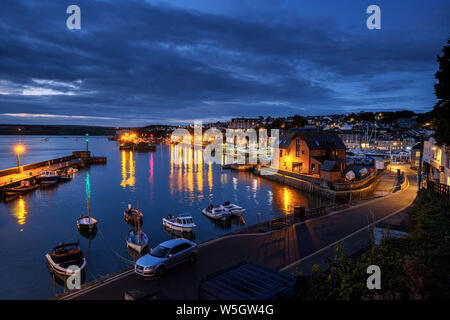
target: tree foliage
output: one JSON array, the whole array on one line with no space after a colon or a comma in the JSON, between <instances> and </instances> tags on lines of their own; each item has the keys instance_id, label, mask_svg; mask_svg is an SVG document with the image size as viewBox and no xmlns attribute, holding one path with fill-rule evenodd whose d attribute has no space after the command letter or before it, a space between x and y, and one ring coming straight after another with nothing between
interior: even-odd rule
<instances>
[{"instance_id":1,"label":"tree foliage","mask_svg":"<svg viewBox=\"0 0 450 320\"><path fill-rule=\"evenodd\" d=\"M434 107L434 109L436 116L436 141L440 144L445 144L450 145L450 123L449 125L450 117L450 38L447 45L442 48L443 53L442 56L438 56L437 60L439 63L439 68L435 75L438 82L434 85L435 93L438 101Z\"/></svg>"}]
</instances>

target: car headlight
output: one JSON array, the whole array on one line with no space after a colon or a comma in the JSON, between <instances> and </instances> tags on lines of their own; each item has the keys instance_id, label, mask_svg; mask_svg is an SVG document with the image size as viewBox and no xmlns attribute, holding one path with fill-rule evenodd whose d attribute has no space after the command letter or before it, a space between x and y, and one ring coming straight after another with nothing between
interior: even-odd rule
<instances>
[{"instance_id":1,"label":"car headlight","mask_svg":"<svg viewBox=\"0 0 450 320\"><path fill-rule=\"evenodd\" d=\"M150 271L155 267L151 266L147 266L149 267L144 267L144 270L146 271Z\"/></svg>"}]
</instances>

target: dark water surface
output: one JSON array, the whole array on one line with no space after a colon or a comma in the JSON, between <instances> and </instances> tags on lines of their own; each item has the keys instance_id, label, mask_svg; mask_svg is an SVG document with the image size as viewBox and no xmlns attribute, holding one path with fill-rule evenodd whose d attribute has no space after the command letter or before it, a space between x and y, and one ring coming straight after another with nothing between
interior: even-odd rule
<instances>
[{"instance_id":1,"label":"dark water surface","mask_svg":"<svg viewBox=\"0 0 450 320\"><path fill-rule=\"evenodd\" d=\"M317 198L289 187L283 186L250 174L224 170L217 164L175 165L175 158L180 156L172 146L159 146L156 153L141 153L120 151L116 143L108 141L105 137L90 137L89 148L95 156L107 156L107 165L96 165L80 170L72 181L59 184L53 187L40 188L20 198L0 203L0 299L46 299L54 295L52 278L46 266L44 255L60 242L80 240L80 246L87 258L86 279L88 281L130 266L135 257L125 246L125 236L132 227L124 221L123 212L128 203L138 204L144 215L143 230L150 237L150 247L173 237L162 228L161 219L169 214L190 213L197 225L194 241L199 243L262 221L292 212L294 206L316 207L325 204L327 200ZM13 147L20 139L27 151L21 155L21 165L69 155L75 150L82 150L87 148L83 137L47 137L30 137L0 136L0 169L16 166L16 157ZM226 225L216 224L202 215L200 211L210 203L220 203L228 200L248 208L244 215L244 223L238 220ZM90 190L90 212L99 222L99 230L94 239L90 240L79 234L76 227L76 220L79 215L87 213L87 189ZM192 158L196 156L189 148L182 156ZM63 288L56 284L56 292L62 292Z\"/></svg>"}]
</instances>

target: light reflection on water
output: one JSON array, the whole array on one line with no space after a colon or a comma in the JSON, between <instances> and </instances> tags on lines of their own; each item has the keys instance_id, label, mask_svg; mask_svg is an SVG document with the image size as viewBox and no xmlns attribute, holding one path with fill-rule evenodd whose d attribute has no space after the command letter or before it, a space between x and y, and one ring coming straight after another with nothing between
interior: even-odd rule
<instances>
[{"instance_id":1,"label":"light reflection on water","mask_svg":"<svg viewBox=\"0 0 450 320\"><path fill-rule=\"evenodd\" d=\"M107 165L97 165L79 170L72 181L58 184L54 187L40 188L15 200L0 203L0 298L47 298L53 294L53 284L45 264L44 254L60 242L80 240L80 246L88 257L87 280L93 280L98 277L131 266L125 262L133 258L126 249L124 238L131 227L123 220L123 212L129 202L135 204L139 201L139 207L144 214L142 228L150 238L150 247L172 237L162 229L161 219L169 214L190 213L198 226L195 235L195 242L201 242L274 217L289 213L298 205L307 207L322 205L325 201L249 173L222 170L219 164L203 163L201 151L188 148L176 148L172 146L158 146L157 152L147 153L120 151L115 142L107 141L106 137L90 137L89 146L94 155L108 157ZM41 161L68 155L73 151L85 148L83 138L77 141L75 137L49 137L48 142L41 141L44 137L23 137L28 151L24 156L26 163ZM199 211L211 203L218 204L228 200L247 207L244 217L245 223L219 225L204 217ZM76 227L76 218L87 213L87 196L90 201L90 214L99 221L99 233L90 240L80 235ZM6 151L9 146L10 137L0 137L0 170L9 166L15 162Z\"/></svg>"}]
</instances>

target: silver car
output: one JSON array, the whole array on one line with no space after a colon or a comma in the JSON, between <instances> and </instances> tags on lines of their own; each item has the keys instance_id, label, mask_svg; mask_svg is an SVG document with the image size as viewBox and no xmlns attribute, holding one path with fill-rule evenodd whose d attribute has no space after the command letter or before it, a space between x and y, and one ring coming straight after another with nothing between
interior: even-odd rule
<instances>
[{"instance_id":1,"label":"silver car","mask_svg":"<svg viewBox=\"0 0 450 320\"><path fill-rule=\"evenodd\" d=\"M141 276L160 276L168 269L187 261L192 263L196 261L198 254L198 247L195 243L183 238L180 238L167 241L160 244L148 253L137 260L135 266L135 272Z\"/></svg>"}]
</instances>

